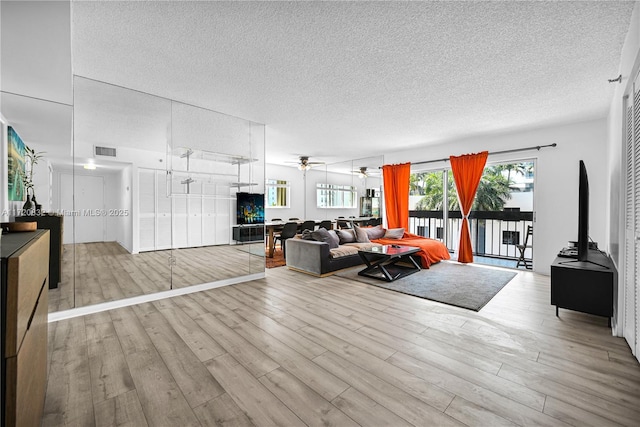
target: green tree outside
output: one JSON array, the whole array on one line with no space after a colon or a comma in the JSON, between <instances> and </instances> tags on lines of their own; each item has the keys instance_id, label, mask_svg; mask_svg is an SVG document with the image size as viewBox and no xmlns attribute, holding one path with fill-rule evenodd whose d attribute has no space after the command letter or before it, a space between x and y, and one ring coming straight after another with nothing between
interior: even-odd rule
<instances>
[{"instance_id":1,"label":"green tree outside","mask_svg":"<svg viewBox=\"0 0 640 427\"><path fill-rule=\"evenodd\" d=\"M487 211L501 211L506 203L511 198L510 191L511 179L503 175L502 171L507 171L510 178L512 172L523 174L528 172L524 164L512 164L510 165L496 165L485 168L483 175L480 181L472 210ZM443 194L442 171L413 174L410 180L411 194L423 196L416 205L416 210L442 210L443 204ZM447 204L449 210L460 210L452 172L448 171L447 175L449 188Z\"/></svg>"}]
</instances>

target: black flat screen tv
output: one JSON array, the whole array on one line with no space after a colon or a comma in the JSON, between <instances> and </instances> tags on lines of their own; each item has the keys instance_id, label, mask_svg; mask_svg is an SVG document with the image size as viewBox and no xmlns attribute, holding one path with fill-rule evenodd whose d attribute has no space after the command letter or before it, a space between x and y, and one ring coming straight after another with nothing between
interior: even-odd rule
<instances>
[{"instance_id":1,"label":"black flat screen tv","mask_svg":"<svg viewBox=\"0 0 640 427\"><path fill-rule=\"evenodd\" d=\"M236 194L237 200L237 225L252 224L264 224L264 194L260 193L253 193L239 192Z\"/></svg>"},{"instance_id":2,"label":"black flat screen tv","mask_svg":"<svg viewBox=\"0 0 640 427\"><path fill-rule=\"evenodd\" d=\"M586 168L584 162L580 159L579 168L579 190L578 223L578 239L577 243L578 261L587 261L588 257L589 243L589 186Z\"/></svg>"}]
</instances>

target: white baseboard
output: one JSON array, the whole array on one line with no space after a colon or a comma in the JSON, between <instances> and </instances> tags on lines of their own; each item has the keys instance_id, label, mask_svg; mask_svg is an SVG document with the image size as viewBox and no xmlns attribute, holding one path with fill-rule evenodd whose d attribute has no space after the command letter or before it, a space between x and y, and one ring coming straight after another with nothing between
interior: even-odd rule
<instances>
[{"instance_id":1,"label":"white baseboard","mask_svg":"<svg viewBox=\"0 0 640 427\"><path fill-rule=\"evenodd\" d=\"M48 322L50 323L58 321L105 311L163 299L202 291L235 284L261 279L267 277L265 272L258 273L212 282L176 289L128 298L82 307L50 313L48 317Z\"/></svg>"}]
</instances>

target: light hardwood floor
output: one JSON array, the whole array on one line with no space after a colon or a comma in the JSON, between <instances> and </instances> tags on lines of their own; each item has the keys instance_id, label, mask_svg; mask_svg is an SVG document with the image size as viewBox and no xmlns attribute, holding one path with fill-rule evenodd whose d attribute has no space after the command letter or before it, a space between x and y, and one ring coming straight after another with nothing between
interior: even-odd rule
<instances>
[{"instance_id":1,"label":"light hardwood floor","mask_svg":"<svg viewBox=\"0 0 640 427\"><path fill-rule=\"evenodd\" d=\"M316 278L282 268L270 269L264 279L50 324L49 377L43 426L104 426L111 425L152 426L229 425L426 426L430 425L531 426L640 426L640 367L623 339L612 337L605 319L561 309L559 319L550 303L549 277L523 271L478 313L335 277Z\"/></svg>"},{"instance_id":2,"label":"light hardwood floor","mask_svg":"<svg viewBox=\"0 0 640 427\"><path fill-rule=\"evenodd\" d=\"M62 263L61 283L59 287L49 291L49 312L53 312L111 301L204 283L217 281L264 271L264 257L249 254L248 249L263 250L263 244L227 245L146 252L132 255L115 242L97 242L64 245ZM168 263L171 255L176 259L172 268Z\"/></svg>"}]
</instances>

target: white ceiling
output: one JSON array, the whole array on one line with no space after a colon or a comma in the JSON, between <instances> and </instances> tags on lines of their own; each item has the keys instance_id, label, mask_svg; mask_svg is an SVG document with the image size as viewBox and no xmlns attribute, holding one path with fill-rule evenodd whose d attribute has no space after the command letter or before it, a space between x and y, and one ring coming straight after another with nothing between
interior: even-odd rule
<instances>
[{"instance_id":1,"label":"white ceiling","mask_svg":"<svg viewBox=\"0 0 640 427\"><path fill-rule=\"evenodd\" d=\"M267 162L295 161L302 154L327 163L387 153L394 150L444 142L462 137L606 116L615 86L606 80L617 77L622 45L629 26L634 2L179 2L72 2L72 57L74 74L220 111L267 125Z\"/></svg>"}]
</instances>

